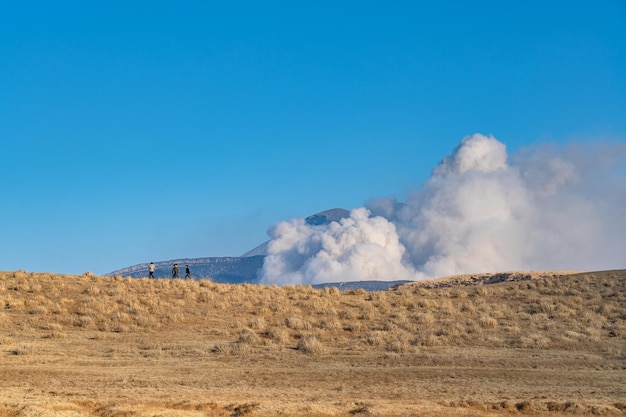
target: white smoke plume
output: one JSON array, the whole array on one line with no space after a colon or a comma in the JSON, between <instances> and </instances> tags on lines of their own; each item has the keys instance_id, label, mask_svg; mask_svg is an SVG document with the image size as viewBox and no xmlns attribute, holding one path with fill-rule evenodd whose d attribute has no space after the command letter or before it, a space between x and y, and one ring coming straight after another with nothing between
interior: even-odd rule
<instances>
[{"instance_id":1,"label":"white smoke plume","mask_svg":"<svg viewBox=\"0 0 626 417\"><path fill-rule=\"evenodd\" d=\"M601 145L563 149L545 146L508 157L505 145L494 138L476 134L463 139L460 145L435 168L430 179L403 203L393 199L375 200L351 212L349 217L326 225L309 225L302 219L279 223L270 231L271 239L261 275L261 282L281 284L309 284L366 280L424 279L457 274L514 270L559 269L595 270L623 267L626 262L626 145Z\"/></svg>"}]
</instances>

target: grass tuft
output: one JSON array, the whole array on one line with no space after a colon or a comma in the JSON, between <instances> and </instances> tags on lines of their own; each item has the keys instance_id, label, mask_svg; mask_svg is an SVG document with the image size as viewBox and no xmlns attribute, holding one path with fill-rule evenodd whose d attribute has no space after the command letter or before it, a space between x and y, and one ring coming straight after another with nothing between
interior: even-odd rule
<instances>
[{"instance_id":1,"label":"grass tuft","mask_svg":"<svg viewBox=\"0 0 626 417\"><path fill-rule=\"evenodd\" d=\"M325 353L325 349L323 344L314 336L305 336L298 341L297 348L300 351L309 355L317 356Z\"/></svg>"}]
</instances>

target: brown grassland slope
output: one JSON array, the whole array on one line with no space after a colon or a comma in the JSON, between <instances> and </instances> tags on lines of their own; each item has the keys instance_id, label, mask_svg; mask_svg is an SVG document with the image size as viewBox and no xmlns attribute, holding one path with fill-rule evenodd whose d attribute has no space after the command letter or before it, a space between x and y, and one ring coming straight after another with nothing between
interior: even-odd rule
<instances>
[{"instance_id":1,"label":"brown grassland slope","mask_svg":"<svg viewBox=\"0 0 626 417\"><path fill-rule=\"evenodd\" d=\"M519 415L548 416L626 414L626 270L542 277L521 281L428 288L412 284L381 292L323 290L292 286L223 285L207 281L161 280L42 274L0 271L0 417L15 416L482 416Z\"/></svg>"}]
</instances>

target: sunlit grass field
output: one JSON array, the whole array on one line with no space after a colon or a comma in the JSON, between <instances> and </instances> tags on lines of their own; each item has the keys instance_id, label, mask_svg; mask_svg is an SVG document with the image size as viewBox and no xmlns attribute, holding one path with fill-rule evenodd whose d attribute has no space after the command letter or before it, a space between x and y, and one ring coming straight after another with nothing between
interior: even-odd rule
<instances>
[{"instance_id":1,"label":"sunlit grass field","mask_svg":"<svg viewBox=\"0 0 626 417\"><path fill-rule=\"evenodd\" d=\"M368 292L361 290L342 292L332 287L321 290L300 286L225 285L202 281L59 275L19 272L0 272L0 416L345 416L622 415L626 414L626 271L584 273L486 285L458 285L436 288L410 284L388 291Z\"/></svg>"}]
</instances>

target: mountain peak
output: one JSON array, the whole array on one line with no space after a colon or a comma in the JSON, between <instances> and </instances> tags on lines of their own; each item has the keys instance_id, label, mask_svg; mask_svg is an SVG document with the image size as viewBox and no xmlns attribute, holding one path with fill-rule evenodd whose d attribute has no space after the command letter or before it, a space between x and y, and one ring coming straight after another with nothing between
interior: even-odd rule
<instances>
[{"instance_id":1,"label":"mountain peak","mask_svg":"<svg viewBox=\"0 0 626 417\"><path fill-rule=\"evenodd\" d=\"M305 219L306 224L317 226L317 225L328 224L334 221L339 221L344 218L349 217L350 213L349 211L341 208L332 209L317 213L310 216Z\"/></svg>"},{"instance_id":2,"label":"mountain peak","mask_svg":"<svg viewBox=\"0 0 626 417\"><path fill-rule=\"evenodd\" d=\"M339 221L344 218L349 217L350 213L348 210L341 208L335 208L327 210L309 216L304 220L308 225L315 226L328 224L334 221ZM240 256L242 257L265 256L268 252L269 241L267 241Z\"/></svg>"}]
</instances>

